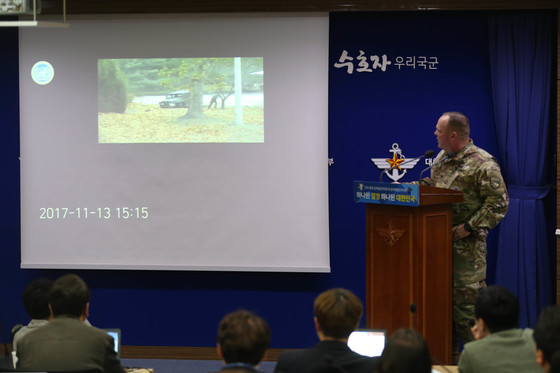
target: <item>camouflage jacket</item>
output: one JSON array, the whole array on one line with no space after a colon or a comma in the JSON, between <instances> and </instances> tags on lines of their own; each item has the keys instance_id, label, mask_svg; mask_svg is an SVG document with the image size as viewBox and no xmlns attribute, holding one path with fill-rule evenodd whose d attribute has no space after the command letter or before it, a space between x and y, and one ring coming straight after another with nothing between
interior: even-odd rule
<instances>
[{"instance_id":1,"label":"camouflage jacket","mask_svg":"<svg viewBox=\"0 0 560 373\"><path fill-rule=\"evenodd\" d=\"M481 236L485 236L488 230L496 226L506 214L509 202L508 193L497 162L495 158L484 150L475 146L471 139L468 144L453 157L449 156L442 150L435 159L430 178L423 179L421 182L438 187L463 191L463 202L453 204L453 226L463 223L469 223L473 232L478 232Z\"/></svg>"}]
</instances>

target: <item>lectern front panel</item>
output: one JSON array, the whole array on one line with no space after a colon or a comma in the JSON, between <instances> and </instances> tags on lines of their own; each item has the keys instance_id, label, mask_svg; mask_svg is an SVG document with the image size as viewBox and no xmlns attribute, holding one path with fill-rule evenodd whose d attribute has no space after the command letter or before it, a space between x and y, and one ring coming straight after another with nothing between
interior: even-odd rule
<instances>
[{"instance_id":1,"label":"lectern front panel","mask_svg":"<svg viewBox=\"0 0 560 373\"><path fill-rule=\"evenodd\" d=\"M367 278L366 318L368 328L387 329L389 334L399 328L414 328L422 333L427 341L433 356L443 363L451 364L451 294L452 278L451 241L452 215L451 204L437 204L414 207L368 204L366 208L367 242L366 260ZM410 311L413 303L415 310L414 314Z\"/></svg>"}]
</instances>

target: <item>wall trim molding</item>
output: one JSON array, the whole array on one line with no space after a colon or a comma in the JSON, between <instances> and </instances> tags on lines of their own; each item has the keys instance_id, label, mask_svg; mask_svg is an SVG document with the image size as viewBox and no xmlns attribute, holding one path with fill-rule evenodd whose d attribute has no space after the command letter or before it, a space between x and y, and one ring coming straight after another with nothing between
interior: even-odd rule
<instances>
[{"instance_id":1,"label":"wall trim molding","mask_svg":"<svg viewBox=\"0 0 560 373\"><path fill-rule=\"evenodd\" d=\"M121 358L130 359L166 359L189 360L222 360L217 353L216 347L193 347L171 346L121 346ZM262 361L277 361L278 355L286 349L268 349L265 357Z\"/></svg>"},{"instance_id":2,"label":"wall trim molding","mask_svg":"<svg viewBox=\"0 0 560 373\"><path fill-rule=\"evenodd\" d=\"M121 359L159 359L182 360L222 360L217 353L216 347L194 347L172 346L141 346L123 345L121 348ZM263 360L264 361L277 361L279 353L288 349L269 348ZM12 344L2 344L0 348L0 354L5 354L5 347L8 347L8 352L12 353L13 349Z\"/></svg>"}]
</instances>

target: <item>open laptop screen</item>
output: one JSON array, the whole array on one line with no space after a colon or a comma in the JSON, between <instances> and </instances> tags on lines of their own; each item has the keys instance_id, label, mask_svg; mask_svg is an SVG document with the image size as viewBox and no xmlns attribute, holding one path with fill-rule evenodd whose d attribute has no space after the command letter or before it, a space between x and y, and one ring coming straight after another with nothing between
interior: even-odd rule
<instances>
[{"instance_id":1,"label":"open laptop screen","mask_svg":"<svg viewBox=\"0 0 560 373\"><path fill-rule=\"evenodd\" d=\"M113 338L114 342L114 347L118 358L120 358L121 337L121 330L119 329L102 329L105 331Z\"/></svg>"},{"instance_id":2,"label":"open laptop screen","mask_svg":"<svg viewBox=\"0 0 560 373\"><path fill-rule=\"evenodd\" d=\"M374 356L379 356L382 354L385 344L386 334L386 330L382 329L357 329L349 335L348 345L351 350L361 355L373 357Z\"/></svg>"}]
</instances>

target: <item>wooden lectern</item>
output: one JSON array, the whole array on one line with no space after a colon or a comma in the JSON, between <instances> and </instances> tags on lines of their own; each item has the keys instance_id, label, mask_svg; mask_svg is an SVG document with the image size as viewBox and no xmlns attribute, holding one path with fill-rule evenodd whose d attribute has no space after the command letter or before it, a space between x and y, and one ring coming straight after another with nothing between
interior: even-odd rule
<instances>
[{"instance_id":1,"label":"wooden lectern","mask_svg":"<svg viewBox=\"0 0 560 373\"><path fill-rule=\"evenodd\" d=\"M452 348L452 203L463 201L462 192L420 185L409 185L416 188L416 194L410 197L414 203L405 206L407 196L397 193L396 199L388 192L383 200L382 192L374 194L373 200L379 198L380 202L368 202L366 209L367 240L366 269L366 319L368 328L387 329L389 334L399 328L413 328L421 332L427 342L432 356L443 364L452 364L451 354ZM379 183L369 183L386 190L395 184Z\"/></svg>"}]
</instances>

